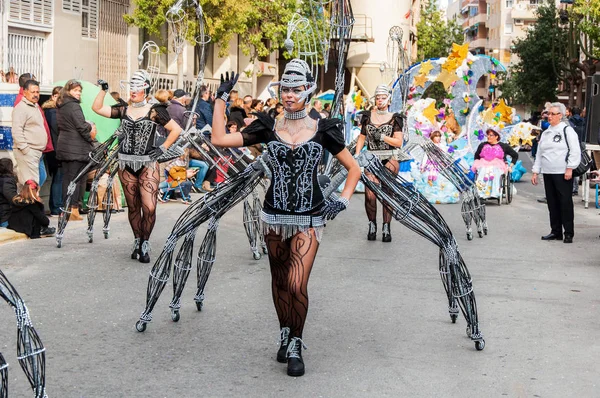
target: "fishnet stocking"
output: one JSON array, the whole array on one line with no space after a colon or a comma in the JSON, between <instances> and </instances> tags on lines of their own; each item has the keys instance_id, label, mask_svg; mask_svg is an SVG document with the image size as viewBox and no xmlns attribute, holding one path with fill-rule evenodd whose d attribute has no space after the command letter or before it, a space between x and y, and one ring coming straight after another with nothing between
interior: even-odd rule
<instances>
[{"instance_id":1,"label":"fishnet stocking","mask_svg":"<svg viewBox=\"0 0 600 398\"><path fill-rule=\"evenodd\" d=\"M374 193L369 189L365 187L365 208L367 216L369 221L376 223L377 209L377 200ZM391 158L384 166L394 173L397 176L399 169L399 164L397 160ZM389 209L384 206L383 211L383 223L390 223L391 221L392 215ZM366 172L365 174L368 179L376 183L379 183L379 181L373 174Z\"/></svg>"},{"instance_id":2,"label":"fishnet stocking","mask_svg":"<svg viewBox=\"0 0 600 398\"><path fill-rule=\"evenodd\" d=\"M155 224L156 218L156 210L159 179L159 173L158 168L148 167L144 167L137 175L129 170L120 170L119 175L124 191L125 196L128 207L128 218L135 238L139 238L143 241L149 239Z\"/></svg>"},{"instance_id":3,"label":"fishnet stocking","mask_svg":"<svg viewBox=\"0 0 600 398\"><path fill-rule=\"evenodd\" d=\"M282 241L280 235L270 232L264 237L268 248L270 265L272 277L272 294L275 307L281 327L289 327L291 336L301 338L307 315L309 302L307 288L309 278L319 245L313 229L306 233L298 233L288 240Z\"/></svg>"}]
</instances>

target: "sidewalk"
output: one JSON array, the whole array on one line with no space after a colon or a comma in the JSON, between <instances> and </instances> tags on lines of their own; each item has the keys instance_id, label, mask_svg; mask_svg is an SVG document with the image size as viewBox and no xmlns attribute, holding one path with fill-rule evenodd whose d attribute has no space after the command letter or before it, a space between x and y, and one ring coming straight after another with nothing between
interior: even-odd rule
<instances>
[{"instance_id":1,"label":"sidewalk","mask_svg":"<svg viewBox=\"0 0 600 398\"><path fill-rule=\"evenodd\" d=\"M25 239L27 239L27 236L25 234L16 232L10 229L6 228L1 228L0 226L0 245L8 242L20 240Z\"/></svg>"}]
</instances>

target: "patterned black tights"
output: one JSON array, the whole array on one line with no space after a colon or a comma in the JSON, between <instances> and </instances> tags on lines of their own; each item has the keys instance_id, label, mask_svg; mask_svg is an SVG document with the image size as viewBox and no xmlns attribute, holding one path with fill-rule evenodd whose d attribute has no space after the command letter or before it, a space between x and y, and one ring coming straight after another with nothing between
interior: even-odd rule
<instances>
[{"instance_id":1,"label":"patterned black tights","mask_svg":"<svg viewBox=\"0 0 600 398\"><path fill-rule=\"evenodd\" d=\"M288 240L282 241L280 235L271 232L264 237L268 248L270 265L272 277L272 294L275 307L281 328L290 327L290 336L301 338L307 315L309 301L307 289L308 281L318 249L319 243L312 228L307 234L298 233Z\"/></svg>"},{"instance_id":2,"label":"patterned black tights","mask_svg":"<svg viewBox=\"0 0 600 398\"><path fill-rule=\"evenodd\" d=\"M128 218L135 238L139 238L143 241L149 239L155 224L156 218L156 210L159 179L159 172L158 167L144 167L136 173L129 169L119 170L119 176L123 187L128 209Z\"/></svg>"},{"instance_id":3,"label":"patterned black tights","mask_svg":"<svg viewBox=\"0 0 600 398\"><path fill-rule=\"evenodd\" d=\"M372 191L365 187L365 209L367 214L368 220L376 223L377 209L377 200L375 195ZM397 160L389 160L384 166L389 169L393 173L397 175L399 170L399 164ZM384 206L383 211L383 223L390 223L392 216L390 210ZM379 183L378 179L370 173L366 173L367 178L374 182Z\"/></svg>"}]
</instances>

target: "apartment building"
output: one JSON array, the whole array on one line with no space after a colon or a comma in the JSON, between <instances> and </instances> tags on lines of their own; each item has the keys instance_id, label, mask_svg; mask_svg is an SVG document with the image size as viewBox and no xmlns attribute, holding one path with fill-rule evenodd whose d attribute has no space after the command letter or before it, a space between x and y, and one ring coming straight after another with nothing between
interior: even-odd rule
<instances>
[{"instance_id":1,"label":"apartment building","mask_svg":"<svg viewBox=\"0 0 600 398\"><path fill-rule=\"evenodd\" d=\"M134 70L146 65L147 59L140 64L138 58L139 51L146 40L153 40L160 46L171 49L171 41L166 26L159 36L149 36L136 27L128 27L121 16L128 13L133 5L133 0L9 0L1 0L0 5L0 68L6 72L12 68L16 73L32 72L45 87L50 87L54 82L74 78L91 81L102 78L108 81L112 89L119 90L119 82L128 78ZM232 69L243 71L240 78L240 91L244 94L267 96L266 86L278 73L276 52L251 64L251 58L238 51L238 38L233 38L230 44L228 57L218 58L219 49L209 45L205 77L207 84L216 85L220 74ZM177 57L171 50L160 55L158 87L170 89L181 87L189 91L193 89L199 66L197 48L187 44L182 54L183 81L178 83Z\"/></svg>"}]
</instances>

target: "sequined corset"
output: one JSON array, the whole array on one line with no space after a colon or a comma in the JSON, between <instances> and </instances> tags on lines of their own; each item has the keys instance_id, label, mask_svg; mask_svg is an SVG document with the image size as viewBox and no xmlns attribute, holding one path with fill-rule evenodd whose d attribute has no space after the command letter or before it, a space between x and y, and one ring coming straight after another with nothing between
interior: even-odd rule
<instances>
[{"instance_id":1,"label":"sequined corset","mask_svg":"<svg viewBox=\"0 0 600 398\"><path fill-rule=\"evenodd\" d=\"M323 203L323 195L317 181L317 168L323 152L323 147L318 143L311 140L293 148L279 141L272 141L267 144L269 153L268 164L272 174L271 184L266 194L265 201L269 206L278 211L291 213L308 214Z\"/></svg>"},{"instance_id":2,"label":"sequined corset","mask_svg":"<svg viewBox=\"0 0 600 398\"><path fill-rule=\"evenodd\" d=\"M134 121L128 115L122 119L119 129L124 137L122 146L118 156L120 167L123 168L127 166L136 171L143 167L150 167L156 164L154 160L153 162L147 154L151 151L154 145L155 136L158 125L147 117L142 118Z\"/></svg>"},{"instance_id":3,"label":"sequined corset","mask_svg":"<svg viewBox=\"0 0 600 398\"><path fill-rule=\"evenodd\" d=\"M386 150L394 148L382 141L376 140L373 135L377 132L379 132L383 135L390 137L394 136L393 126L390 121L378 127L371 124L366 125L367 134L367 138L368 150Z\"/></svg>"}]
</instances>

